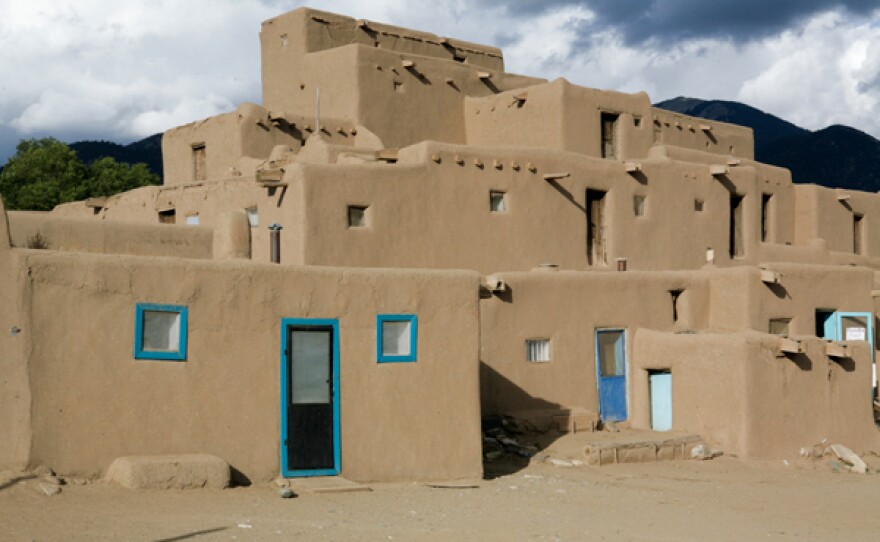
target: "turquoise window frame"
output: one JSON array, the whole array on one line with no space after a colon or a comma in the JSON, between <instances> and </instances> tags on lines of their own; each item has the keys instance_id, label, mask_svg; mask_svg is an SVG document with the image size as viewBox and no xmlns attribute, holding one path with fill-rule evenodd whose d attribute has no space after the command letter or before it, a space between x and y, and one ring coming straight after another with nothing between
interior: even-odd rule
<instances>
[{"instance_id":1,"label":"turquoise window frame","mask_svg":"<svg viewBox=\"0 0 880 542\"><path fill-rule=\"evenodd\" d=\"M376 330L377 362L382 363L409 362L417 362L417 357L418 319L417 315L409 314L378 314L376 321ZM409 354L403 355L387 355L383 354L383 327L386 322L410 322L410 350Z\"/></svg>"},{"instance_id":2,"label":"turquoise window frame","mask_svg":"<svg viewBox=\"0 0 880 542\"><path fill-rule=\"evenodd\" d=\"M152 360L185 361L187 356L188 314L188 307L181 305L153 304L148 303L138 303L136 307L134 344L133 355L135 359ZM144 311L179 313L180 317L180 332L178 340L178 349L174 351L152 351L143 349Z\"/></svg>"}]
</instances>

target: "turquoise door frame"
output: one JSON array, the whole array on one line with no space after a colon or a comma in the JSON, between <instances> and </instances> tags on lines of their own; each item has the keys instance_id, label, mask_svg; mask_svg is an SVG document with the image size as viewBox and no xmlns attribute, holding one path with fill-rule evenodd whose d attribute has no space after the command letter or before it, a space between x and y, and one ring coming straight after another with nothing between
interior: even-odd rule
<instances>
[{"instance_id":1,"label":"turquoise door frame","mask_svg":"<svg viewBox=\"0 0 880 542\"><path fill-rule=\"evenodd\" d=\"M337 319L317 319L283 318L281 322L281 347L280 351L281 367L281 391L280 395L281 417L281 436L280 447L282 476L287 477L332 476L338 475L341 470L340 414L339 335L339 325ZM332 468L324 469L299 470L293 469L288 465L290 443L297 437L289 434L288 407L291 392L290 387L290 364L288 358L288 351L291 345L288 344L289 331L290 327L327 327L332 328L332 374L333 448L334 464Z\"/></svg>"},{"instance_id":2,"label":"turquoise door frame","mask_svg":"<svg viewBox=\"0 0 880 542\"><path fill-rule=\"evenodd\" d=\"M600 419L604 422L623 421L628 418L627 409L627 386L626 381L627 367L625 343L626 330L622 328L597 328L594 335L595 343L595 361L597 380L599 409ZM600 339L604 334L618 334L613 346L615 362L613 371L605 371L613 374L603 374L602 367L603 363Z\"/></svg>"}]
</instances>

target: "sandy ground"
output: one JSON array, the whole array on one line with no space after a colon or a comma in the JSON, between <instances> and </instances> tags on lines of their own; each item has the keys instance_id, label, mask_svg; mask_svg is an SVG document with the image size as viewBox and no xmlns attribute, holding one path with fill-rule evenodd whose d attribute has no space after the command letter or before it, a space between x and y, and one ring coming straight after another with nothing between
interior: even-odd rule
<instances>
[{"instance_id":1,"label":"sandy ground","mask_svg":"<svg viewBox=\"0 0 880 542\"><path fill-rule=\"evenodd\" d=\"M557 467L541 462L489 480L477 481L477 488L436 488L421 484L373 484L370 492L301 495L292 499L280 499L276 486L269 484L223 490L126 490L101 482L63 485L61 493L50 497L40 492L38 479L0 472L0 541L184 540L207 541L232 540L494 540L513 541L648 540L654 541L795 540L880 541L880 475L833 471L829 461L805 461L750 463L726 456L707 461L676 461L596 467ZM880 467L880 458L868 458L870 467Z\"/></svg>"}]
</instances>

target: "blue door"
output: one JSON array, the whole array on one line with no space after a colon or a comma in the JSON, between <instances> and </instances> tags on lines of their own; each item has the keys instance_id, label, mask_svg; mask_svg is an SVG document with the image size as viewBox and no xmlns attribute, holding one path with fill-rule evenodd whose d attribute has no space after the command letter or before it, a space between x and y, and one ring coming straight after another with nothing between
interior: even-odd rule
<instances>
[{"instance_id":1,"label":"blue door","mask_svg":"<svg viewBox=\"0 0 880 542\"><path fill-rule=\"evenodd\" d=\"M874 395L876 396L877 377L876 372L876 362L874 358L875 345L873 325L874 318L872 312L847 312L820 310L816 311L817 328L822 327L823 338L835 341L854 341L863 340L869 342L872 361L872 385L875 389Z\"/></svg>"},{"instance_id":2,"label":"blue door","mask_svg":"<svg viewBox=\"0 0 880 542\"><path fill-rule=\"evenodd\" d=\"M671 371L650 371L649 374L651 409L651 426L654 431L669 431L672 426L672 418Z\"/></svg>"},{"instance_id":3,"label":"blue door","mask_svg":"<svg viewBox=\"0 0 880 542\"><path fill-rule=\"evenodd\" d=\"M596 329L596 356L599 408L600 419L606 422L627 420L626 371L625 344L625 329Z\"/></svg>"},{"instance_id":4,"label":"blue door","mask_svg":"<svg viewBox=\"0 0 880 542\"><path fill-rule=\"evenodd\" d=\"M339 344L338 321L329 319L282 319L281 332L281 468L283 476L304 476L335 475L340 472L339 372Z\"/></svg>"}]
</instances>

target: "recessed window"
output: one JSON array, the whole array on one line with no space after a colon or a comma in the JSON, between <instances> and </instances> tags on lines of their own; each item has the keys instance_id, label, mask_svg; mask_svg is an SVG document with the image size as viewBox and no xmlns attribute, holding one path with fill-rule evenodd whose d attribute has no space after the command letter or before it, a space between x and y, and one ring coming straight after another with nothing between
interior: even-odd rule
<instances>
[{"instance_id":1,"label":"recessed window","mask_svg":"<svg viewBox=\"0 0 880 542\"><path fill-rule=\"evenodd\" d=\"M642 195L636 195L633 199L634 211L634 215L638 217L644 216L645 210L645 203L646 197Z\"/></svg>"},{"instance_id":2,"label":"recessed window","mask_svg":"<svg viewBox=\"0 0 880 542\"><path fill-rule=\"evenodd\" d=\"M204 143L192 144L193 168L193 180L206 180L206 147Z\"/></svg>"},{"instance_id":3,"label":"recessed window","mask_svg":"<svg viewBox=\"0 0 880 542\"><path fill-rule=\"evenodd\" d=\"M175 209L167 209L158 212L158 218L160 223L165 224L174 224L176 221L176 213Z\"/></svg>"},{"instance_id":4,"label":"recessed window","mask_svg":"<svg viewBox=\"0 0 880 542\"><path fill-rule=\"evenodd\" d=\"M367 226L367 214L368 206L348 206L348 224L349 228L362 228Z\"/></svg>"},{"instance_id":5,"label":"recessed window","mask_svg":"<svg viewBox=\"0 0 880 542\"><path fill-rule=\"evenodd\" d=\"M379 362L416 362L417 350L417 315L377 315L377 358Z\"/></svg>"},{"instance_id":6,"label":"recessed window","mask_svg":"<svg viewBox=\"0 0 880 542\"><path fill-rule=\"evenodd\" d=\"M490 211L496 213L503 213L507 211L506 195L505 192L499 191L490 191Z\"/></svg>"},{"instance_id":7,"label":"recessed window","mask_svg":"<svg viewBox=\"0 0 880 542\"><path fill-rule=\"evenodd\" d=\"M550 339L541 338L537 339L526 339L526 358L528 362L550 362Z\"/></svg>"},{"instance_id":8,"label":"recessed window","mask_svg":"<svg viewBox=\"0 0 880 542\"><path fill-rule=\"evenodd\" d=\"M773 335L777 335L783 337L788 337L791 318L774 318L769 320L769 333Z\"/></svg>"},{"instance_id":9,"label":"recessed window","mask_svg":"<svg viewBox=\"0 0 880 542\"><path fill-rule=\"evenodd\" d=\"M641 117L635 116L633 118L633 123L634 127L640 127L641 125Z\"/></svg>"},{"instance_id":10,"label":"recessed window","mask_svg":"<svg viewBox=\"0 0 880 542\"><path fill-rule=\"evenodd\" d=\"M186 224L189 225L199 225L200 223L199 215L197 214L186 215Z\"/></svg>"},{"instance_id":11,"label":"recessed window","mask_svg":"<svg viewBox=\"0 0 880 542\"><path fill-rule=\"evenodd\" d=\"M860 214L853 214L853 250L855 254L862 254L863 224L864 215Z\"/></svg>"},{"instance_id":12,"label":"recessed window","mask_svg":"<svg viewBox=\"0 0 880 542\"><path fill-rule=\"evenodd\" d=\"M702 212L704 208L704 204L703 200L699 199L695 199L694 202L694 210L697 212Z\"/></svg>"},{"instance_id":13,"label":"recessed window","mask_svg":"<svg viewBox=\"0 0 880 542\"><path fill-rule=\"evenodd\" d=\"M186 360L188 308L184 306L149 304L140 303L136 305L135 326L134 357L137 359Z\"/></svg>"},{"instance_id":14,"label":"recessed window","mask_svg":"<svg viewBox=\"0 0 880 542\"><path fill-rule=\"evenodd\" d=\"M250 207L245 209L249 225L251 228L255 228L259 226L259 218L258 211L257 207Z\"/></svg>"}]
</instances>

